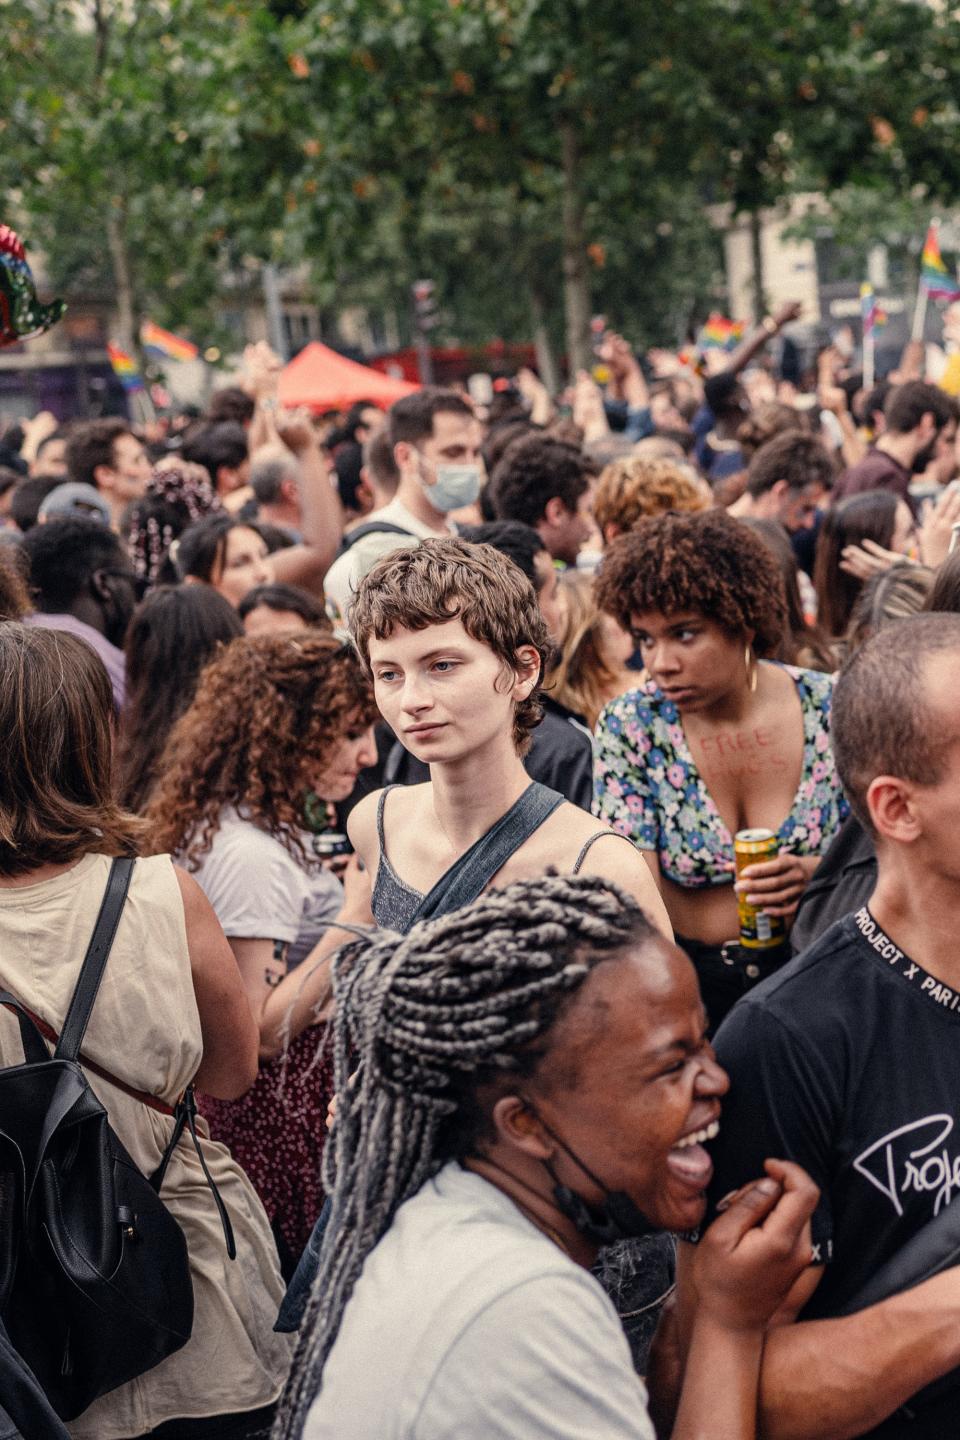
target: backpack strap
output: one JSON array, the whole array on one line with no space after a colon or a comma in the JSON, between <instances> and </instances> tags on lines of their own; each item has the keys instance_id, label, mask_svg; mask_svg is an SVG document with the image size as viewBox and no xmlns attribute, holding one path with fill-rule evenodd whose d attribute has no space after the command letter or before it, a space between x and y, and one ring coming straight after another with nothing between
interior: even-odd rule
<instances>
[{"instance_id":1,"label":"backpack strap","mask_svg":"<svg viewBox=\"0 0 960 1440\"><path fill-rule=\"evenodd\" d=\"M36 1047L37 1032L46 1040L56 1045L60 1037L55 1029L9 992L0 992L0 1005L17 1012L25 1058L28 1063L42 1063L50 1058L45 1049L42 1055ZM94 1062L81 1052L78 1060L84 1070L89 1071L131 1097L162 1114L173 1117L177 1114L174 1106L146 1092L140 1091L109 1071ZM32 1027L32 1031L25 1028L25 1022Z\"/></svg>"},{"instance_id":2,"label":"backpack strap","mask_svg":"<svg viewBox=\"0 0 960 1440\"><path fill-rule=\"evenodd\" d=\"M159 1165L149 1179L154 1190L159 1194L172 1154L184 1130L188 1130L198 1157L206 1181L215 1202L223 1228L228 1257L233 1261L237 1254L234 1234L228 1211L207 1165L196 1129L197 1110L193 1086L189 1085L175 1111L175 1126Z\"/></svg>"},{"instance_id":3,"label":"backpack strap","mask_svg":"<svg viewBox=\"0 0 960 1440\"><path fill-rule=\"evenodd\" d=\"M77 1060L81 1044L115 936L128 891L135 861L131 858L115 858L112 863L105 893L54 1055L55 1059Z\"/></svg>"},{"instance_id":4,"label":"backpack strap","mask_svg":"<svg viewBox=\"0 0 960 1440\"><path fill-rule=\"evenodd\" d=\"M5 990L0 992L0 1005L15 1012L18 1020L24 1057L28 1064L36 1064L45 1063L50 1058L42 1037L42 1033L37 1023L37 1018L11 993Z\"/></svg>"},{"instance_id":5,"label":"backpack strap","mask_svg":"<svg viewBox=\"0 0 960 1440\"><path fill-rule=\"evenodd\" d=\"M444 873L421 902L409 924L447 914L470 903L480 895L506 862L565 800L563 795L537 782L532 782L509 810Z\"/></svg>"},{"instance_id":6,"label":"backpack strap","mask_svg":"<svg viewBox=\"0 0 960 1440\"><path fill-rule=\"evenodd\" d=\"M393 534L416 538L412 531L392 522L371 520L358 526L343 536L338 552L338 556L348 553L357 542L369 535L376 534Z\"/></svg>"}]
</instances>

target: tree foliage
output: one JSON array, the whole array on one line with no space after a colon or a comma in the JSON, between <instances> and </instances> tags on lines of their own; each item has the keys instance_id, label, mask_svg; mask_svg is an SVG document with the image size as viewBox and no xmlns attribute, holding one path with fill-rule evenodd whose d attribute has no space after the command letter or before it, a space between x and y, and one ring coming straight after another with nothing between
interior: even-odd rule
<instances>
[{"instance_id":1,"label":"tree foliage","mask_svg":"<svg viewBox=\"0 0 960 1440\"><path fill-rule=\"evenodd\" d=\"M466 340L524 337L539 310L575 360L583 358L589 309L601 310L645 340L674 340L721 283L716 245L703 211L707 201L729 200L738 211L769 205L797 186L831 191L852 185L923 215L932 202L950 204L960 184L960 129L957 110L960 23L951 8L904 0L618 0L318 0L0 0L7 54L0 99L0 194L26 215L59 284L96 286L116 295L127 328L143 313L211 339L225 292L262 262L309 263L323 304L362 302L405 312L410 281L423 273L435 278L448 332Z\"/></svg>"}]
</instances>

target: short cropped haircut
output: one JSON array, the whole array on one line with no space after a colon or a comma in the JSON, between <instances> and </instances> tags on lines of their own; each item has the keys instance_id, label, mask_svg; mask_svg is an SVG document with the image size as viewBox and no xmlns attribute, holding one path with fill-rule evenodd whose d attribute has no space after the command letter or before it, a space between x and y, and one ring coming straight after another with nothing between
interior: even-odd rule
<instances>
[{"instance_id":1,"label":"short cropped haircut","mask_svg":"<svg viewBox=\"0 0 960 1440\"><path fill-rule=\"evenodd\" d=\"M497 518L517 520L532 526L543 520L547 502L558 497L569 512L574 512L581 496L587 491L597 468L576 446L540 433L519 440L510 446L497 466L491 480L492 502Z\"/></svg>"},{"instance_id":2,"label":"short cropped haircut","mask_svg":"<svg viewBox=\"0 0 960 1440\"><path fill-rule=\"evenodd\" d=\"M215 424L205 424L192 428L185 438L181 453L184 460L203 465L207 469L212 483L216 485L218 471L221 466L234 469L239 468L248 457L248 444L246 432L241 424L235 421L225 421Z\"/></svg>"},{"instance_id":3,"label":"short cropped haircut","mask_svg":"<svg viewBox=\"0 0 960 1440\"><path fill-rule=\"evenodd\" d=\"M875 777L887 774L922 786L935 785L942 777L948 753L958 734L952 725L945 734L926 694L925 670L932 656L954 653L960 660L960 615L926 612L884 627L854 652L842 670L834 688L831 715L831 738L838 772L854 812L863 825L874 834L866 793Z\"/></svg>"},{"instance_id":4,"label":"short cropped haircut","mask_svg":"<svg viewBox=\"0 0 960 1440\"><path fill-rule=\"evenodd\" d=\"M233 422L246 426L252 421L255 410L255 401L240 386L228 386L214 392L209 401L205 415L205 422L211 425Z\"/></svg>"},{"instance_id":5,"label":"short cropped haircut","mask_svg":"<svg viewBox=\"0 0 960 1440\"><path fill-rule=\"evenodd\" d=\"M299 473L299 464L292 454L281 455L267 453L252 462L249 482L258 503L262 505L275 504L279 499L284 480L297 480Z\"/></svg>"},{"instance_id":6,"label":"short cropped haircut","mask_svg":"<svg viewBox=\"0 0 960 1440\"><path fill-rule=\"evenodd\" d=\"M514 742L521 757L529 748L531 733L542 717L538 691L552 647L533 587L517 565L491 546L454 538L424 540L418 547L391 553L375 565L360 583L350 617L353 634L364 663L370 668L369 645L371 638L387 639L398 627L415 631L457 619L472 638L490 647L506 668L516 673L516 651L523 646L533 646L538 652L540 664L539 681L529 697L516 706L514 717Z\"/></svg>"},{"instance_id":7,"label":"short cropped haircut","mask_svg":"<svg viewBox=\"0 0 960 1440\"><path fill-rule=\"evenodd\" d=\"M835 474L834 464L824 445L814 436L787 430L774 437L757 450L749 465L746 487L747 492L755 498L767 493L781 480L786 482L790 490L798 492L815 485L828 489L832 487Z\"/></svg>"},{"instance_id":8,"label":"short cropped haircut","mask_svg":"<svg viewBox=\"0 0 960 1440\"><path fill-rule=\"evenodd\" d=\"M538 554L550 554L537 531L532 527L517 521L501 520L460 528L460 536L472 544L483 544L491 546L512 560L522 571L538 593L542 587L542 580L536 569L535 559Z\"/></svg>"},{"instance_id":9,"label":"short cropped haircut","mask_svg":"<svg viewBox=\"0 0 960 1440\"><path fill-rule=\"evenodd\" d=\"M893 388L887 397L884 407L887 429L891 434L904 434L914 429L926 413L932 413L938 431L958 415L957 405L947 394L936 386L923 381L916 380L907 382Z\"/></svg>"},{"instance_id":10,"label":"short cropped haircut","mask_svg":"<svg viewBox=\"0 0 960 1440\"><path fill-rule=\"evenodd\" d=\"M50 523L34 526L23 539L22 546L30 567L30 585L38 600L40 608L49 613L67 611L78 597L87 591L94 573L100 569L131 568L120 538L97 520L79 516L67 516Z\"/></svg>"},{"instance_id":11,"label":"short cropped haircut","mask_svg":"<svg viewBox=\"0 0 960 1440\"><path fill-rule=\"evenodd\" d=\"M465 397L456 390L438 387L425 387L419 391L396 400L387 413L387 429L391 447L399 442L415 443L432 437L435 414L450 413L462 415L467 418L474 418L474 409Z\"/></svg>"},{"instance_id":12,"label":"short cropped haircut","mask_svg":"<svg viewBox=\"0 0 960 1440\"><path fill-rule=\"evenodd\" d=\"M767 401L752 409L736 429L736 437L745 460L749 463L757 452L775 437L788 433L795 435L799 432L810 435L810 429L806 416L794 407L778 401Z\"/></svg>"},{"instance_id":13,"label":"short cropped haircut","mask_svg":"<svg viewBox=\"0 0 960 1440\"><path fill-rule=\"evenodd\" d=\"M697 514L666 514L641 520L633 531L614 540L605 552L596 583L597 606L615 617L625 629L632 629L634 616L648 612L670 615L693 612L715 622L734 637L753 630L753 648L759 657L778 653L787 623L783 583L778 563L759 537L723 510L714 509Z\"/></svg>"},{"instance_id":14,"label":"short cropped haircut","mask_svg":"<svg viewBox=\"0 0 960 1440\"><path fill-rule=\"evenodd\" d=\"M96 488L95 470L101 465L112 467L114 463L114 448L116 440L126 434L134 434L128 421L117 418L101 418L75 425L71 430L65 452L65 460L69 477L74 482L88 484Z\"/></svg>"},{"instance_id":15,"label":"short cropped haircut","mask_svg":"<svg viewBox=\"0 0 960 1440\"><path fill-rule=\"evenodd\" d=\"M37 525L40 506L51 492L64 483L63 475L38 475L26 478L21 478L12 491L9 508L10 517L19 530L24 534Z\"/></svg>"},{"instance_id":16,"label":"short cropped haircut","mask_svg":"<svg viewBox=\"0 0 960 1440\"><path fill-rule=\"evenodd\" d=\"M363 464L382 493L394 496L399 486L400 474L394 456L386 425L379 427L366 441L363 448Z\"/></svg>"},{"instance_id":17,"label":"short cropped haircut","mask_svg":"<svg viewBox=\"0 0 960 1440\"><path fill-rule=\"evenodd\" d=\"M615 525L619 533L628 532L644 517L671 511L700 512L712 506L712 497L708 486L685 465L668 459L629 455L609 463L601 472L594 499L594 514L602 536L609 525Z\"/></svg>"}]
</instances>

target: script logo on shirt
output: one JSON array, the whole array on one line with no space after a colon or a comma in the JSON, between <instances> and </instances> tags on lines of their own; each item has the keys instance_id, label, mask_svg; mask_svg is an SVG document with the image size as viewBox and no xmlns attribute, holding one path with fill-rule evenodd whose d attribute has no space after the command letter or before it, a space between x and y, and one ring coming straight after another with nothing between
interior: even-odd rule
<instances>
[{"instance_id":1,"label":"script logo on shirt","mask_svg":"<svg viewBox=\"0 0 960 1440\"><path fill-rule=\"evenodd\" d=\"M952 1156L944 1143L954 1130L954 1116L942 1113L929 1116L900 1127L882 1137L853 1160L854 1168L889 1200L898 1216L904 1213L903 1198L912 1194L928 1194L933 1196L933 1217L938 1214L960 1188L960 1156Z\"/></svg>"}]
</instances>

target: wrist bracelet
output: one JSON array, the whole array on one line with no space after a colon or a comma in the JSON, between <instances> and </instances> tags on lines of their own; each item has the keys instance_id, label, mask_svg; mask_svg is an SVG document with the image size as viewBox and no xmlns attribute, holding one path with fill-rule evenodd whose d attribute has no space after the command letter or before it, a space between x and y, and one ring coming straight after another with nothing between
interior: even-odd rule
<instances>
[{"instance_id":1,"label":"wrist bracelet","mask_svg":"<svg viewBox=\"0 0 960 1440\"><path fill-rule=\"evenodd\" d=\"M768 336L772 336L777 333L779 327L776 321L770 316L765 316L761 323L761 328L765 331Z\"/></svg>"}]
</instances>

